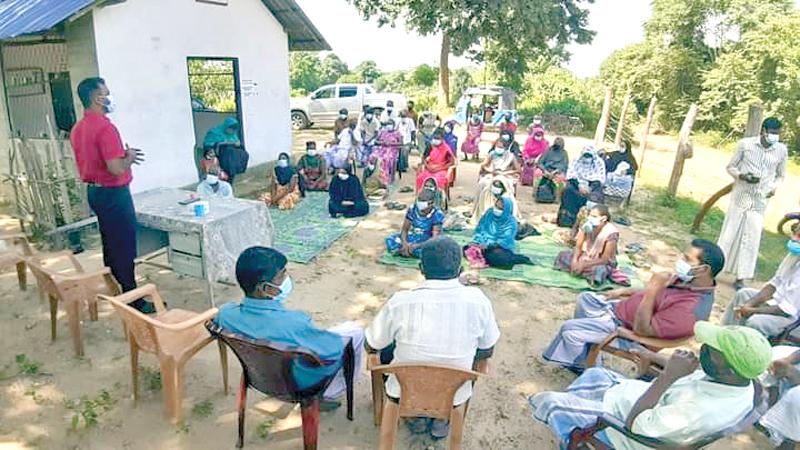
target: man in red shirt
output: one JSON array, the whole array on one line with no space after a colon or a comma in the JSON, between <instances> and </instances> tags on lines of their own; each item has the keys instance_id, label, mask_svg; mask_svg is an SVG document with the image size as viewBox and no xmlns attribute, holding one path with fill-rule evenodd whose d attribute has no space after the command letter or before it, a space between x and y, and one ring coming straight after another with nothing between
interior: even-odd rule
<instances>
[{"instance_id":1,"label":"man in red shirt","mask_svg":"<svg viewBox=\"0 0 800 450\"><path fill-rule=\"evenodd\" d=\"M724 266L724 255L718 245L706 240L696 239L677 262L674 271L654 274L644 289L638 290L628 288L609 291L604 294L585 292L579 295L573 319L566 321L555 338L544 352L543 357L547 360L574 370L583 370L590 345L601 342L618 327L622 326L632 330L640 336L672 340L692 336L695 321L708 319L714 302L715 278ZM618 339L616 345L627 349L632 343Z\"/></svg>"},{"instance_id":2,"label":"man in red shirt","mask_svg":"<svg viewBox=\"0 0 800 450\"><path fill-rule=\"evenodd\" d=\"M84 107L84 116L72 129L70 139L81 179L87 184L88 202L97 217L102 243L104 263L110 270L125 292L136 288L134 261L136 254L136 219L134 206L129 187L132 177L130 166L142 162L140 151L123 145L119 132L112 122L107 118L107 114L113 111L114 103L103 78L87 78L78 85L77 93ZM148 314L154 311L152 304L140 299L130 305Z\"/></svg>"}]
</instances>

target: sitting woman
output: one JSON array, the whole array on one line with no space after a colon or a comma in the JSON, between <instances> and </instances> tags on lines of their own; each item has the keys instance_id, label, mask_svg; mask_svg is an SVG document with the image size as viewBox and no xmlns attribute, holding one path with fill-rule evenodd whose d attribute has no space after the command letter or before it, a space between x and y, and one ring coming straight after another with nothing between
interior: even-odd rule
<instances>
[{"instance_id":1,"label":"sitting woman","mask_svg":"<svg viewBox=\"0 0 800 450\"><path fill-rule=\"evenodd\" d=\"M625 199L629 196L632 190L634 178L638 169L638 165L630 149L630 142L625 140L617 151L610 152L605 156L605 160L607 175L604 190L604 194L608 196Z\"/></svg>"},{"instance_id":2,"label":"sitting woman","mask_svg":"<svg viewBox=\"0 0 800 450\"><path fill-rule=\"evenodd\" d=\"M329 187L329 214L334 218L341 216L346 218L350 218L366 216L369 212L369 205L365 198L363 190L358 178L350 173L350 169L336 168L336 175L332 180Z\"/></svg>"},{"instance_id":3,"label":"sitting woman","mask_svg":"<svg viewBox=\"0 0 800 450\"><path fill-rule=\"evenodd\" d=\"M538 159L535 177L541 177L535 192L535 201L539 203L555 203L559 198L565 182L569 164L569 158L564 146L564 141L562 137L558 137L554 140L554 144Z\"/></svg>"},{"instance_id":4,"label":"sitting woman","mask_svg":"<svg viewBox=\"0 0 800 450\"><path fill-rule=\"evenodd\" d=\"M355 119L350 119L345 127L339 134L335 142L326 149L324 153L327 168L332 173L337 169L343 168L349 170L353 164L357 150L362 146L360 135L355 129L357 123Z\"/></svg>"},{"instance_id":5,"label":"sitting woman","mask_svg":"<svg viewBox=\"0 0 800 450\"><path fill-rule=\"evenodd\" d=\"M598 203L592 207L585 222L578 232L574 249L561 252L557 257L554 266L556 270L568 272L587 279L591 286L598 287L607 281L611 281L624 286L630 286L630 279L617 268L616 256L618 251L619 231L610 221L611 217L607 206Z\"/></svg>"},{"instance_id":6,"label":"sitting woman","mask_svg":"<svg viewBox=\"0 0 800 450\"><path fill-rule=\"evenodd\" d=\"M490 151L480 168L480 176L478 184L478 190L472 215L473 220L481 218L487 210L492 208L496 200L496 194L492 191L497 189L496 182L501 184L511 200L514 207L511 212L514 217L519 218L520 213L513 195L520 170L519 163L514 154L507 150L507 146L503 140L498 140L494 146L494 150Z\"/></svg>"},{"instance_id":7,"label":"sitting woman","mask_svg":"<svg viewBox=\"0 0 800 450\"><path fill-rule=\"evenodd\" d=\"M437 186L435 179L429 177L423 184L422 190L419 192L425 191L429 191L434 194L434 203L436 207L443 210L447 209L446 206L445 195Z\"/></svg>"},{"instance_id":8,"label":"sitting woman","mask_svg":"<svg viewBox=\"0 0 800 450\"><path fill-rule=\"evenodd\" d=\"M491 267L510 271L517 264L533 265L532 261L526 256L516 254L516 237L519 225L513 215L514 204L511 198L507 196L496 198L494 207L485 212L475 230L472 242L464 247L464 253L472 268L480 268Z\"/></svg>"},{"instance_id":9,"label":"sitting woman","mask_svg":"<svg viewBox=\"0 0 800 450\"><path fill-rule=\"evenodd\" d=\"M430 145L423 155L423 160L417 170L416 188L418 192L427 178L433 178L436 182L438 188L445 191L450 182L449 168L454 164L454 158L449 146L443 139L443 129L437 129L432 136Z\"/></svg>"},{"instance_id":10,"label":"sitting woman","mask_svg":"<svg viewBox=\"0 0 800 450\"><path fill-rule=\"evenodd\" d=\"M228 177L226 173L221 170L219 161L213 148L208 148L204 150L202 161L201 159L200 164L202 174L201 178L206 175L215 171L221 181L227 181Z\"/></svg>"},{"instance_id":11,"label":"sitting woman","mask_svg":"<svg viewBox=\"0 0 800 450\"><path fill-rule=\"evenodd\" d=\"M265 202L269 207L276 207L281 210L293 209L303 196L305 198L305 189L303 183L294 167L291 164L289 154L285 153L280 153L274 171L274 176L271 183L269 192L262 195L261 200Z\"/></svg>"},{"instance_id":12,"label":"sitting woman","mask_svg":"<svg viewBox=\"0 0 800 450\"><path fill-rule=\"evenodd\" d=\"M450 148L452 152L455 159L457 159L458 142L458 138L454 132L454 128L457 122L454 120L449 120L444 125L444 131L443 138Z\"/></svg>"},{"instance_id":13,"label":"sitting woman","mask_svg":"<svg viewBox=\"0 0 800 450\"><path fill-rule=\"evenodd\" d=\"M590 200L596 203L603 203L603 187L606 177L606 171L604 162L598 155L593 145L587 145L583 150L581 157L571 163L567 172L567 183L561 198L561 204L557 216L557 226L569 228L575 224L578 211Z\"/></svg>"},{"instance_id":14,"label":"sitting woman","mask_svg":"<svg viewBox=\"0 0 800 450\"><path fill-rule=\"evenodd\" d=\"M529 132L529 136L525 144L522 154L522 173L520 183L525 186L533 186L534 179L541 176L541 171L537 171L537 160L545 153L549 146L548 142L544 137L544 129L538 125L532 125Z\"/></svg>"},{"instance_id":15,"label":"sitting woman","mask_svg":"<svg viewBox=\"0 0 800 450\"><path fill-rule=\"evenodd\" d=\"M422 245L429 240L437 236L441 233L445 217L441 209L437 208L434 203L435 193L424 188L420 193L415 204L408 208L402 228L400 233L393 234L385 239L387 250L391 253L406 257L419 257Z\"/></svg>"},{"instance_id":16,"label":"sitting woman","mask_svg":"<svg viewBox=\"0 0 800 450\"><path fill-rule=\"evenodd\" d=\"M306 154L301 157L297 165L299 175L308 191L327 191L328 183L326 165L324 158L319 155L317 151L315 142L311 141L306 143Z\"/></svg>"}]
</instances>

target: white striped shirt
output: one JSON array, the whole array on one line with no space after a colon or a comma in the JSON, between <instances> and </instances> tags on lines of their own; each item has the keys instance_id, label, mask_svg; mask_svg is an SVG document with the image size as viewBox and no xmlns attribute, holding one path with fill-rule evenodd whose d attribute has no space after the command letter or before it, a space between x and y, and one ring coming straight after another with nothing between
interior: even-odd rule
<instances>
[{"instance_id":1,"label":"white striped shirt","mask_svg":"<svg viewBox=\"0 0 800 450\"><path fill-rule=\"evenodd\" d=\"M787 147L782 143L777 143L767 148L762 146L760 136L742 139L739 143L736 152L727 167L728 173L736 180L732 194L731 204L741 209L758 211L763 213L766 209L767 203L767 194L774 192L783 181L785 176L788 153ZM739 179L740 174L752 174L760 178L759 182L752 184Z\"/></svg>"}]
</instances>

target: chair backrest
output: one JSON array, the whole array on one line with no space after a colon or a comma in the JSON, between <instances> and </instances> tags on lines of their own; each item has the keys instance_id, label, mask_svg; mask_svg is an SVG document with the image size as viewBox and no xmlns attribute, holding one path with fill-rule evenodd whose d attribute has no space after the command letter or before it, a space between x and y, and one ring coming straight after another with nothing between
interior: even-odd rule
<instances>
[{"instance_id":1,"label":"chair backrest","mask_svg":"<svg viewBox=\"0 0 800 450\"><path fill-rule=\"evenodd\" d=\"M156 354L160 353L160 346L154 320L137 310L129 306L115 297L101 295L97 297L110 302L125 324L129 339L133 339L139 348L143 351ZM152 285L144 286L145 289ZM155 290L154 285L151 290Z\"/></svg>"},{"instance_id":2,"label":"chair backrest","mask_svg":"<svg viewBox=\"0 0 800 450\"><path fill-rule=\"evenodd\" d=\"M325 364L315 353L307 349L266 340L252 339L237 333L226 331L210 320L205 326L214 337L222 340L234 353L241 363L247 385L261 392L287 402L295 402L321 394L333 380L335 374L328 377L316 385L302 390L297 386L294 376L294 361L303 360L308 367L320 366Z\"/></svg>"},{"instance_id":3,"label":"chair backrest","mask_svg":"<svg viewBox=\"0 0 800 450\"><path fill-rule=\"evenodd\" d=\"M387 375L391 374L395 375L401 387L402 394L399 403L401 417L428 417L442 419L449 419L453 405L455 393L465 382L477 380L480 374L474 371L438 365L434 365L407 363L394 364L379 366L372 369L376 373Z\"/></svg>"},{"instance_id":4,"label":"chair backrest","mask_svg":"<svg viewBox=\"0 0 800 450\"><path fill-rule=\"evenodd\" d=\"M36 279L38 288L47 295L57 298L61 297L59 290L53 278L53 273L44 268L36 258L26 258L26 264Z\"/></svg>"}]
</instances>

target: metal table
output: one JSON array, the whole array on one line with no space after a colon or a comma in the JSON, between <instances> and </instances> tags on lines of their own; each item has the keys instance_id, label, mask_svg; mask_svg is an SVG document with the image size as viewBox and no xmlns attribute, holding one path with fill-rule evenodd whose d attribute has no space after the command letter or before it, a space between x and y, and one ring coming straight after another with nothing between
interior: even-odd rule
<instances>
[{"instance_id":1,"label":"metal table","mask_svg":"<svg viewBox=\"0 0 800 450\"><path fill-rule=\"evenodd\" d=\"M136 263L164 266L151 261L154 257L167 253L170 265L166 267L177 273L205 280L207 293L211 303L215 306L213 282L235 283L235 263L240 253L247 248L254 246L273 246L273 226L268 209L264 203L250 200L213 198L208 199L209 211L205 217L196 217L187 206L178 204L190 196L193 192L174 188L157 188L133 195L138 225L137 244L140 257Z\"/></svg>"}]
</instances>

